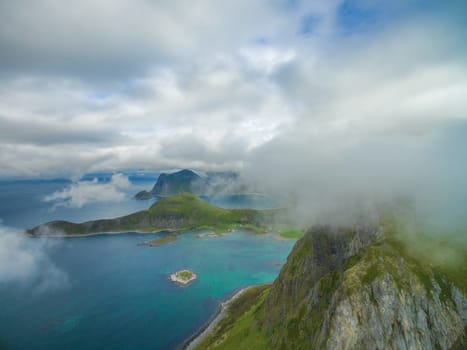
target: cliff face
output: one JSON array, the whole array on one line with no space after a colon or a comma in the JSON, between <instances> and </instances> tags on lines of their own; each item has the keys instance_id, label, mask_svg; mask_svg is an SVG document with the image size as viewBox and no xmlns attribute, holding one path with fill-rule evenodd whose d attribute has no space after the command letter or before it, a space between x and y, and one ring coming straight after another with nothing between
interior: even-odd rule
<instances>
[{"instance_id":1,"label":"cliff face","mask_svg":"<svg viewBox=\"0 0 467 350\"><path fill-rule=\"evenodd\" d=\"M382 230L363 227L352 229L334 229L327 227L318 227L310 231L297 243L278 277L271 287L257 301L248 320L244 317L228 321L235 326L220 334L215 332L200 348L231 348L234 333L241 347L247 349L252 339L263 339L264 349L445 349L465 347L465 329L467 322L467 300L463 282L461 287L436 268L422 263L411 256L400 242L384 236Z\"/></svg>"},{"instance_id":2,"label":"cliff face","mask_svg":"<svg viewBox=\"0 0 467 350\"><path fill-rule=\"evenodd\" d=\"M382 231L363 228L352 230L333 230L321 227L314 230L298 243L279 277L274 284L264 305L265 313L259 320L265 330L272 338L275 348L304 349L312 348L347 349L449 349L462 336L467 318L467 299L459 289L444 277L406 255L403 247L394 242L382 239Z\"/></svg>"},{"instance_id":3,"label":"cliff face","mask_svg":"<svg viewBox=\"0 0 467 350\"><path fill-rule=\"evenodd\" d=\"M241 180L236 172L209 172L203 177L188 169L185 169L174 173L162 173L153 187L151 191L141 191L135 195L134 199L143 200L151 199L155 196L169 196L182 193L191 193L201 195L233 194L238 193L247 192L248 188Z\"/></svg>"},{"instance_id":4,"label":"cliff face","mask_svg":"<svg viewBox=\"0 0 467 350\"><path fill-rule=\"evenodd\" d=\"M203 182L200 176L194 172L190 170L185 169L171 174L162 173L150 193L156 196L164 196L177 194L185 192L195 193L199 193L203 185L202 182Z\"/></svg>"}]
</instances>

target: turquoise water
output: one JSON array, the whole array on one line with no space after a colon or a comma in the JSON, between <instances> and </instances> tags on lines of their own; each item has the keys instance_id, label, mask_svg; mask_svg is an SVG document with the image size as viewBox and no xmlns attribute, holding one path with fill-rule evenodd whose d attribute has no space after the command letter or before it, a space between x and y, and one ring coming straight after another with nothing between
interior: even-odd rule
<instances>
[{"instance_id":1,"label":"turquoise water","mask_svg":"<svg viewBox=\"0 0 467 350\"><path fill-rule=\"evenodd\" d=\"M50 262L66 277L67 281L39 290L35 278L0 284L0 348L27 349L175 349L214 315L221 301L243 286L273 281L295 242L278 240L269 235L252 235L239 230L218 238L198 238L196 232L184 234L175 242L159 247L150 247L137 245L162 234L125 234L109 236L95 236L83 238L68 238L43 239L28 238L28 245L45 251ZM64 186L64 183L50 183L9 186L0 182L0 189L11 189L0 193L0 216L8 225L24 228L45 217L60 216L65 219L72 217L78 220L92 218L92 213L99 216L103 213L109 216L123 208L127 210L144 205L140 202L129 199L119 203L90 205L83 208L65 208L50 210L50 203L43 203L40 199L43 194ZM181 287L168 281L168 274L184 268L192 269L200 278L188 287ZM136 184L129 192L144 185ZM16 202L17 208L11 208ZM8 206L5 197L9 198Z\"/></svg>"}]
</instances>

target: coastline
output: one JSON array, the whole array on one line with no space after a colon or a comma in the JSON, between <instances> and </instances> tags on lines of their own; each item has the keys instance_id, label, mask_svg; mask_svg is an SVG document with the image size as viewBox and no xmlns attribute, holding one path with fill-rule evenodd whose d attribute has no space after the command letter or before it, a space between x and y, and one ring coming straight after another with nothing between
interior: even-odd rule
<instances>
[{"instance_id":1,"label":"coastline","mask_svg":"<svg viewBox=\"0 0 467 350\"><path fill-rule=\"evenodd\" d=\"M243 293L250 289L259 286L257 285L252 285L242 288L236 292L229 298L226 301L222 302L216 314L208 321L195 333L182 343L179 349L188 350L192 350L202 342L213 330L226 315L227 310L229 305L235 300L240 297Z\"/></svg>"},{"instance_id":2,"label":"coastline","mask_svg":"<svg viewBox=\"0 0 467 350\"><path fill-rule=\"evenodd\" d=\"M123 231L118 231L100 232L80 234L35 234L29 233L27 229L23 230L25 234L31 237L57 238L74 238L95 236L106 235L133 234L131 233L140 234L148 234L165 233L177 235L185 232L202 231L206 229L201 228L199 229L182 229L178 230L168 229L163 229L152 231L127 230ZM250 233L254 234L258 234L253 229L249 228L237 227L221 233L216 233L217 236L222 236L233 232L237 230L243 230ZM204 238L203 236L199 238Z\"/></svg>"},{"instance_id":3,"label":"coastline","mask_svg":"<svg viewBox=\"0 0 467 350\"><path fill-rule=\"evenodd\" d=\"M163 233L176 234L180 233L180 231L163 229L164 230L148 231L143 231L133 230L121 231L99 232L95 233L77 234L33 234L26 232L26 234L32 237L57 238L74 238L85 237L105 235L110 235L129 234L133 233L138 234L148 234Z\"/></svg>"}]
</instances>

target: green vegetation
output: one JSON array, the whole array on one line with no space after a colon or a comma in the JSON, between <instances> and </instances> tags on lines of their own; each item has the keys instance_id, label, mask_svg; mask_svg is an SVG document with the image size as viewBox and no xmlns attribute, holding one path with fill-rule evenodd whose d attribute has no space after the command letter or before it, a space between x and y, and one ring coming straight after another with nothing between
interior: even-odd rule
<instances>
[{"instance_id":1,"label":"green vegetation","mask_svg":"<svg viewBox=\"0 0 467 350\"><path fill-rule=\"evenodd\" d=\"M251 294L240 298L229 307L229 314L200 345L197 349L298 349L321 348L329 339L343 336L338 334L332 334L326 317L333 314L336 300L365 300L365 294L373 306L378 311L382 303L381 291L374 286L381 285L383 279L389 278L393 282L388 286L405 295L415 295L416 301L422 303L426 294L429 302L437 296L446 309L453 310L457 308L453 291L454 285L466 294L467 257L465 244L452 245L446 241L424 235L409 234L400 223L389 220L382 223L385 234L370 236L355 255L347 256L347 245L359 244L363 238L356 239L356 229L339 229L335 231L325 227L306 234L295 246L279 276L271 287L266 287L262 290L253 290ZM436 255L437 248L451 255L441 258ZM369 306L362 304L362 310ZM372 327L368 323L364 327Z\"/></svg>"},{"instance_id":2,"label":"green vegetation","mask_svg":"<svg viewBox=\"0 0 467 350\"><path fill-rule=\"evenodd\" d=\"M198 229L208 229L218 233L226 232L233 229L240 228L252 231L256 233L262 233L266 231L266 226L275 216L278 210L269 210L261 211L250 209L225 209L214 206L192 194L184 193L161 199L152 205L149 209L114 219L98 220L78 224L64 221L55 221L33 228L27 232L34 234L73 234L77 235L97 233L116 232L129 232L133 231L148 232L167 231L180 232Z\"/></svg>"},{"instance_id":3,"label":"green vegetation","mask_svg":"<svg viewBox=\"0 0 467 350\"><path fill-rule=\"evenodd\" d=\"M162 237L143 243L146 245L153 247L157 247L162 245L165 244L173 242L177 240L177 237L174 235L169 235Z\"/></svg>"},{"instance_id":4,"label":"green vegetation","mask_svg":"<svg viewBox=\"0 0 467 350\"><path fill-rule=\"evenodd\" d=\"M270 285L263 285L246 290L241 296L230 304L225 318L220 321L211 334L198 345L197 350L208 349L220 349L231 350L244 349L265 350L270 349L270 340L266 333L260 330L256 320L256 314L264 302L269 292Z\"/></svg>"},{"instance_id":5,"label":"green vegetation","mask_svg":"<svg viewBox=\"0 0 467 350\"><path fill-rule=\"evenodd\" d=\"M436 235L419 233L405 234L400 233L388 241L405 257L409 257L414 261L421 265L428 267L434 272L435 277L443 275L453 282L464 291L467 292L467 240L466 242L467 232L464 236L464 240L460 240L450 239L454 236L447 234Z\"/></svg>"},{"instance_id":6,"label":"green vegetation","mask_svg":"<svg viewBox=\"0 0 467 350\"><path fill-rule=\"evenodd\" d=\"M279 234L282 238L291 239L298 239L304 236L304 231L293 227L289 227L287 228L286 228L279 230Z\"/></svg>"},{"instance_id":7,"label":"green vegetation","mask_svg":"<svg viewBox=\"0 0 467 350\"><path fill-rule=\"evenodd\" d=\"M448 279L465 292L467 292L467 252L467 232L438 232L425 226L421 223L416 221L407 214L403 215L393 209L385 211L381 223L385 233L384 246L384 252L379 253L395 258L402 257L407 261L411 262L412 266L420 266L420 272L419 276L421 280L425 280L426 285L433 276L440 285L444 282L440 275ZM430 276L427 275L427 271L431 272Z\"/></svg>"},{"instance_id":8,"label":"green vegetation","mask_svg":"<svg viewBox=\"0 0 467 350\"><path fill-rule=\"evenodd\" d=\"M194 275L191 271L185 270L183 270L176 273L176 277L186 281L190 280Z\"/></svg>"}]
</instances>

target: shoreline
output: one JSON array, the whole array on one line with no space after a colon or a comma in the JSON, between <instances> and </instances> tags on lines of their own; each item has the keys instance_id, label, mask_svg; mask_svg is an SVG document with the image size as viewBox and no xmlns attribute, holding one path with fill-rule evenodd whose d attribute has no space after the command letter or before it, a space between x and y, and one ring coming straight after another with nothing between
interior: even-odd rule
<instances>
[{"instance_id":1,"label":"shoreline","mask_svg":"<svg viewBox=\"0 0 467 350\"><path fill-rule=\"evenodd\" d=\"M178 234L181 232L174 230L173 231L169 230L161 229L163 230L151 231L141 231L133 230L121 231L99 232L95 233L77 234L33 234L26 232L26 234L32 237L38 238L42 237L47 238L74 238L107 235L132 234L154 234L159 233Z\"/></svg>"},{"instance_id":2,"label":"shoreline","mask_svg":"<svg viewBox=\"0 0 467 350\"><path fill-rule=\"evenodd\" d=\"M192 350L202 342L224 318L229 305L235 300L239 298L243 293L250 289L259 286L257 285L250 285L240 289L236 292L229 298L223 302L222 302L214 316L207 321L199 330L182 343L179 349L188 350Z\"/></svg>"},{"instance_id":3,"label":"shoreline","mask_svg":"<svg viewBox=\"0 0 467 350\"><path fill-rule=\"evenodd\" d=\"M186 230L185 229L179 230L167 229L163 229L152 231L144 231L134 230L118 231L100 232L80 234L35 234L29 233L27 229L24 229L24 233L29 236L35 238L74 238L95 236L106 235L133 234L149 234L164 233L176 235L182 234L186 232L192 232L208 230L210 229L201 228L200 229ZM217 233L213 230L212 232L218 236L222 236L233 232L237 230L243 230L247 232L251 232L253 234L259 234L261 235L269 233L256 233L252 228L246 228L238 227L221 233Z\"/></svg>"}]
</instances>

